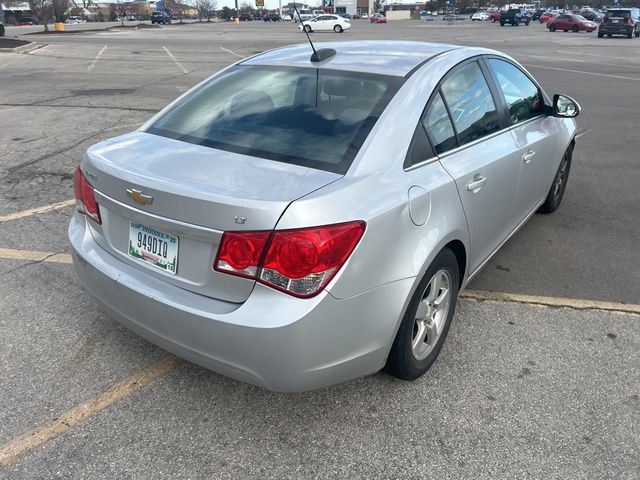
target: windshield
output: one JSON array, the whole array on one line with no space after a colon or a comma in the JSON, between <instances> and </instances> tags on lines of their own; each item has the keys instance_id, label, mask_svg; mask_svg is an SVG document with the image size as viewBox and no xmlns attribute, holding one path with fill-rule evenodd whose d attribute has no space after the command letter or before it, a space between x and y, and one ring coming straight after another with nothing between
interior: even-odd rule
<instances>
[{"instance_id":1,"label":"windshield","mask_svg":"<svg viewBox=\"0 0 640 480\"><path fill-rule=\"evenodd\" d=\"M403 82L402 78L353 72L341 72L321 69L254 66L237 66L212 79L173 107L152 125L147 132L191 143L253 156L340 173L345 173L386 105Z\"/></svg>"}]
</instances>

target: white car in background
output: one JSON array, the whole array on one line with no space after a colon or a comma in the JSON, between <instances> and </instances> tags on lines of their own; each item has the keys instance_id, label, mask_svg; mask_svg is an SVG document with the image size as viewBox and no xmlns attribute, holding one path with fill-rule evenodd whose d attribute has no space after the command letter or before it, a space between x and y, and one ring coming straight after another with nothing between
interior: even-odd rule
<instances>
[{"instance_id":1,"label":"white car in background","mask_svg":"<svg viewBox=\"0 0 640 480\"><path fill-rule=\"evenodd\" d=\"M67 24L82 24L86 23L86 20L79 16L69 16L65 22Z\"/></svg>"},{"instance_id":2,"label":"white car in background","mask_svg":"<svg viewBox=\"0 0 640 480\"><path fill-rule=\"evenodd\" d=\"M292 21L292 16L289 14L283 14L281 18L282 21Z\"/></svg>"},{"instance_id":3,"label":"white car in background","mask_svg":"<svg viewBox=\"0 0 640 480\"><path fill-rule=\"evenodd\" d=\"M346 19L338 15L328 14L324 14L307 21L303 21L298 28L307 32L307 33L319 31L333 31L337 33L340 33L351 28L350 22Z\"/></svg>"},{"instance_id":4,"label":"white car in background","mask_svg":"<svg viewBox=\"0 0 640 480\"><path fill-rule=\"evenodd\" d=\"M471 20L474 21L488 21L490 17L488 12L481 10L480 11L476 11L473 15L472 13Z\"/></svg>"}]
</instances>

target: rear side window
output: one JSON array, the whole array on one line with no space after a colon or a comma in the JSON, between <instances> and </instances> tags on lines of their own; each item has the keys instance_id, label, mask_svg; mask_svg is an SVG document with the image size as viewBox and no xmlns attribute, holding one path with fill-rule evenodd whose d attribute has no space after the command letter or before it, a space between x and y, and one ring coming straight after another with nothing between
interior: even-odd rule
<instances>
[{"instance_id":1,"label":"rear side window","mask_svg":"<svg viewBox=\"0 0 640 480\"><path fill-rule=\"evenodd\" d=\"M423 125L431 140L435 153L439 154L456 147L457 145L455 134L450 118L440 94L438 93L432 102L423 120Z\"/></svg>"},{"instance_id":2,"label":"rear side window","mask_svg":"<svg viewBox=\"0 0 640 480\"><path fill-rule=\"evenodd\" d=\"M354 72L342 72L323 69L252 66L239 65L216 77L185 98L156 121L147 132L187 142L223 150L340 173L345 173L383 110L403 82L403 78Z\"/></svg>"},{"instance_id":3,"label":"rear side window","mask_svg":"<svg viewBox=\"0 0 640 480\"><path fill-rule=\"evenodd\" d=\"M631 11L627 10L608 10L606 16L609 18L629 18L631 15Z\"/></svg>"},{"instance_id":4,"label":"rear side window","mask_svg":"<svg viewBox=\"0 0 640 480\"><path fill-rule=\"evenodd\" d=\"M498 113L486 80L477 62L472 62L463 66L443 82L441 90L452 117L459 144L463 145L500 130Z\"/></svg>"},{"instance_id":5,"label":"rear side window","mask_svg":"<svg viewBox=\"0 0 640 480\"><path fill-rule=\"evenodd\" d=\"M489 59L488 63L495 75L499 86L508 107L511 120L513 124L519 123L542 114L544 106L539 89L521 70L506 61L494 59Z\"/></svg>"}]
</instances>

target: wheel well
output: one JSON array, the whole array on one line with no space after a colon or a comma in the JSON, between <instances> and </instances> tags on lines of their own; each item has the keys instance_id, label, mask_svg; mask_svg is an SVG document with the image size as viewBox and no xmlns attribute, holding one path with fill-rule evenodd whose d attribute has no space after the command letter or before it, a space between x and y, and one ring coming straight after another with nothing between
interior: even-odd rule
<instances>
[{"instance_id":1,"label":"wheel well","mask_svg":"<svg viewBox=\"0 0 640 480\"><path fill-rule=\"evenodd\" d=\"M452 250L456 257L458 265L459 273L459 287L463 286L462 285L466 268L466 251L464 245L461 241L457 240L453 240L444 247Z\"/></svg>"}]
</instances>

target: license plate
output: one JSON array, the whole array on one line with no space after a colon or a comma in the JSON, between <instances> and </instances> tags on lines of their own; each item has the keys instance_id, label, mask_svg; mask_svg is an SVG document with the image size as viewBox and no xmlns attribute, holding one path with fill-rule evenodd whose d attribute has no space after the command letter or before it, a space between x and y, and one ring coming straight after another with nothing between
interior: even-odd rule
<instances>
[{"instance_id":1,"label":"license plate","mask_svg":"<svg viewBox=\"0 0 640 480\"><path fill-rule=\"evenodd\" d=\"M169 273L175 274L177 270L179 237L133 222L130 222L129 240L128 255Z\"/></svg>"},{"instance_id":2,"label":"license plate","mask_svg":"<svg viewBox=\"0 0 640 480\"><path fill-rule=\"evenodd\" d=\"M612 20L612 23L618 23L618 20Z\"/></svg>"}]
</instances>

